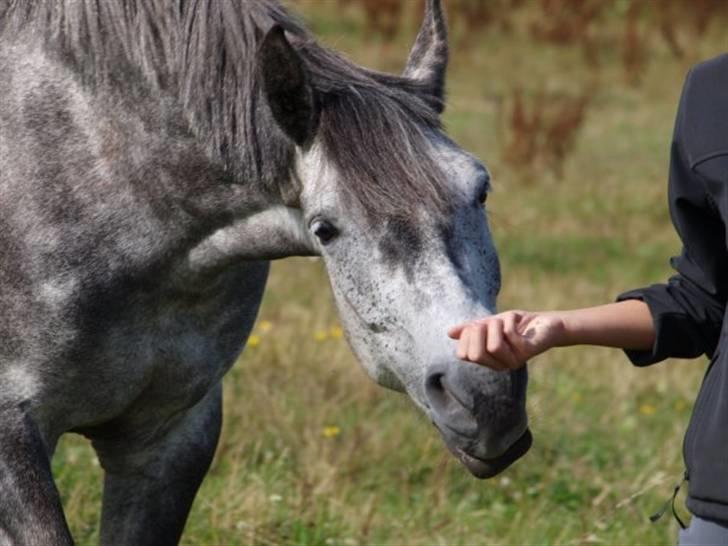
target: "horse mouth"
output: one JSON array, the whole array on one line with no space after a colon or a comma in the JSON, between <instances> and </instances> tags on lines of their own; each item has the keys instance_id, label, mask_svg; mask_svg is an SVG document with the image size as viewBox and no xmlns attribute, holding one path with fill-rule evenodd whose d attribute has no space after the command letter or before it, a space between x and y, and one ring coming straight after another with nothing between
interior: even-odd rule
<instances>
[{"instance_id":1,"label":"horse mouth","mask_svg":"<svg viewBox=\"0 0 728 546\"><path fill-rule=\"evenodd\" d=\"M533 439L530 430L526 429L522 436L501 455L492 459L482 459L467 453L460 448L456 448L452 451L458 459L476 478L483 479L487 479L495 476L504 470L521 457L530 449Z\"/></svg>"}]
</instances>

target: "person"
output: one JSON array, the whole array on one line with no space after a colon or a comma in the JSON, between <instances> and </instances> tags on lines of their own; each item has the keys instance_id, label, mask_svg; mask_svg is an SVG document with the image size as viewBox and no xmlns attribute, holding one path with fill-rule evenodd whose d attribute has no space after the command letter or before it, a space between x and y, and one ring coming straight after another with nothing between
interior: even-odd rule
<instances>
[{"instance_id":1,"label":"person","mask_svg":"<svg viewBox=\"0 0 728 546\"><path fill-rule=\"evenodd\" d=\"M693 358L706 354L711 360L697 398L685 437L684 454L688 484L687 507L693 516L689 528L680 530L680 544L728 544L728 349L728 327L725 320L728 291L728 246L726 237L728 221L728 54L693 66L685 80L676 119L672 143L668 189L671 218L682 243L682 253L670 261L676 272L666 283L626 292L618 297L616 302L584 309L538 312L510 311L452 327L448 333L457 343L457 357L501 371L522 367L527 360L554 347L588 344L622 348L636 366L646 366L670 357Z\"/></svg>"}]
</instances>

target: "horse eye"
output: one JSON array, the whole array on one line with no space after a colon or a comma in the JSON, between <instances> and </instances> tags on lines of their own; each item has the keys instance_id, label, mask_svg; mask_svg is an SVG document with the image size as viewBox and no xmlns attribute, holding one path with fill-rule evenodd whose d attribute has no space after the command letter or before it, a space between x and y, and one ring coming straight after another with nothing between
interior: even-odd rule
<instances>
[{"instance_id":1,"label":"horse eye","mask_svg":"<svg viewBox=\"0 0 728 546\"><path fill-rule=\"evenodd\" d=\"M316 221L313 227L313 231L314 235L318 238L321 243L325 245L335 238L339 232L330 222L324 220Z\"/></svg>"},{"instance_id":2,"label":"horse eye","mask_svg":"<svg viewBox=\"0 0 728 546\"><path fill-rule=\"evenodd\" d=\"M479 191L477 199L477 203L481 206L485 204L487 200L490 187L490 176L488 172L483 169L480 174L477 180L477 187Z\"/></svg>"},{"instance_id":3,"label":"horse eye","mask_svg":"<svg viewBox=\"0 0 728 546\"><path fill-rule=\"evenodd\" d=\"M488 197L488 192L487 190L483 190L479 195L478 197L478 201L481 205L485 205L486 202Z\"/></svg>"}]
</instances>

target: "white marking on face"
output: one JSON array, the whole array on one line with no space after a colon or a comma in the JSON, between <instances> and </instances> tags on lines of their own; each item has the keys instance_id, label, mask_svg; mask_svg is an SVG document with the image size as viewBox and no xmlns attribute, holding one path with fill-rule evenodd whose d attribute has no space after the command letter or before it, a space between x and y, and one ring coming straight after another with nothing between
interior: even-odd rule
<instances>
[{"instance_id":1,"label":"white marking on face","mask_svg":"<svg viewBox=\"0 0 728 546\"><path fill-rule=\"evenodd\" d=\"M62 307L72 300L78 290L79 282L77 278L70 277L63 279L54 279L43 282L40 286L39 294L40 300L53 310L58 310L64 308Z\"/></svg>"}]
</instances>

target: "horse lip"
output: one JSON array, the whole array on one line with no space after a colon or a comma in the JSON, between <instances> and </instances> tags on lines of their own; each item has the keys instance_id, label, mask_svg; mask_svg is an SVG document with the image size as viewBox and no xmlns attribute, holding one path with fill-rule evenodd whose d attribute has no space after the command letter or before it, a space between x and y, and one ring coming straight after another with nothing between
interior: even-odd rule
<instances>
[{"instance_id":1,"label":"horse lip","mask_svg":"<svg viewBox=\"0 0 728 546\"><path fill-rule=\"evenodd\" d=\"M480 479L487 479L495 476L504 470L521 457L529 450L532 444L533 438L529 429L526 429L519 439L510 446L504 453L497 457L490 459L482 459L467 453L460 448L456 448L452 451L464 466L476 477Z\"/></svg>"}]
</instances>

